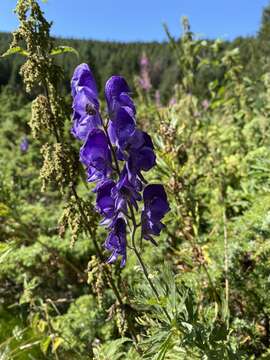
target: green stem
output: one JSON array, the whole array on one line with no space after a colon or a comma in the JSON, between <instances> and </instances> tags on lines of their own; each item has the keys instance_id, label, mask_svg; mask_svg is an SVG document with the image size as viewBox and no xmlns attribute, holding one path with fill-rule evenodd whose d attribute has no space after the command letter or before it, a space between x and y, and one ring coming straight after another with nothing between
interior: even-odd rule
<instances>
[{"instance_id":1,"label":"green stem","mask_svg":"<svg viewBox=\"0 0 270 360\"><path fill-rule=\"evenodd\" d=\"M109 147L111 151L113 158L116 168L116 170L119 177L120 175L120 169L117 158L115 151L115 150L112 144L106 127L103 124L103 128L106 134L107 139L108 141Z\"/></svg>"},{"instance_id":2,"label":"green stem","mask_svg":"<svg viewBox=\"0 0 270 360\"><path fill-rule=\"evenodd\" d=\"M226 320L227 326L229 329L229 288L228 269L228 239L227 226L227 222L226 209L224 205L223 210L223 222L224 242L224 264L225 284L225 296L226 316Z\"/></svg>"},{"instance_id":3,"label":"green stem","mask_svg":"<svg viewBox=\"0 0 270 360\"><path fill-rule=\"evenodd\" d=\"M147 269L139 252L136 246L135 239L136 232L137 228L136 220L135 216L134 211L131 204L129 204L132 220L133 225L133 229L131 238L133 250L140 264L145 277L149 284L153 292L159 303L161 303L160 298L160 297L156 288L150 277ZM166 316L169 321L170 322L171 322L171 318L167 311L163 306L162 309Z\"/></svg>"}]
</instances>

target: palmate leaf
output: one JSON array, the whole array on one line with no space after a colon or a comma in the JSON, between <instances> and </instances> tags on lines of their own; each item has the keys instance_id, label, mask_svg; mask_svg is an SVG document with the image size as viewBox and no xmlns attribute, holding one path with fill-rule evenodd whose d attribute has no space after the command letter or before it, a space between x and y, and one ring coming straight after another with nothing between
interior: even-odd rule
<instances>
[{"instance_id":1,"label":"palmate leaf","mask_svg":"<svg viewBox=\"0 0 270 360\"><path fill-rule=\"evenodd\" d=\"M65 53L73 53L78 57L79 57L79 53L72 47L68 46L59 46L55 47L55 48L51 50L50 55L55 56L55 55L59 55Z\"/></svg>"},{"instance_id":2,"label":"palmate leaf","mask_svg":"<svg viewBox=\"0 0 270 360\"><path fill-rule=\"evenodd\" d=\"M12 55L19 54L24 56L28 56L30 54L27 51L22 48L18 46L16 47L10 47L5 53L0 56L3 57L7 57Z\"/></svg>"},{"instance_id":3,"label":"palmate leaf","mask_svg":"<svg viewBox=\"0 0 270 360\"><path fill-rule=\"evenodd\" d=\"M161 345L160 343L160 348L157 354L153 359L156 360L164 360L167 352L172 347L173 343L172 339L173 333L174 332L170 331L164 342Z\"/></svg>"},{"instance_id":4,"label":"palmate leaf","mask_svg":"<svg viewBox=\"0 0 270 360\"><path fill-rule=\"evenodd\" d=\"M0 246L0 264L5 262L6 257L10 254L8 253L12 252L15 246L15 243L13 242L9 242L11 243L1 243Z\"/></svg>"},{"instance_id":5,"label":"palmate leaf","mask_svg":"<svg viewBox=\"0 0 270 360\"><path fill-rule=\"evenodd\" d=\"M123 338L108 342L99 347L94 349L94 359L97 360L102 360L111 359L118 360L123 359L123 356L127 355L126 354L126 352L122 351L122 345L127 342L131 342L132 341L128 338L123 337Z\"/></svg>"}]
</instances>

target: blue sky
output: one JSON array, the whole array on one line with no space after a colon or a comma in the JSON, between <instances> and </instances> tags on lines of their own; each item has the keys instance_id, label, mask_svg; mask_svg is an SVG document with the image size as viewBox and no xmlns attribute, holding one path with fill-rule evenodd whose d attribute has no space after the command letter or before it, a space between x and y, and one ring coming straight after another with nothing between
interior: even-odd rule
<instances>
[{"instance_id":1,"label":"blue sky","mask_svg":"<svg viewBox=\"0 0 270 360\"><path fill-rule=\"evenodd\" d=\"M163 21L167 23L173 35L178 36L180 32L180 16L187 15L190 19L193 31L204 37L215 38L232 39L237 36L254 35L258 29L260 23L262 10L269 2L269 0L128 0L48 0L47 4L42 5L48 19L53 20L53 34L59 36L103 40L132 41L149 41L156 40L161 41L166 38L162 25ZM12 31L17 25L15 16L12 12L17 0L0 0L0 31Z\"/></svg>"}]
</instances>

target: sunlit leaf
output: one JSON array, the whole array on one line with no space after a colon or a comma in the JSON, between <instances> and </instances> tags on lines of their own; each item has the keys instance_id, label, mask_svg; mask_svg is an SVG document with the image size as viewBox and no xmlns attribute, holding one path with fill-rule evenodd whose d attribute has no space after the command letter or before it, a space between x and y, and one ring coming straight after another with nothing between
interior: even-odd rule
<instances>
[{"instance_id":1,"label":"sunlit leaf","mask_svg":"<svg viewBox=\"0 0 270 360\"><path fill-rule=\"evenodd\" d=\"M51 337L49 336L47 337L46 337L41 341L40 346L41 350L44 354L45 356L47 352L50 344L51 342Z\"/></svg>"},{"instance_id":2,"label":"sunlit leaf","mask_svg":"<svg viewBox=\"0 0 270 360\"><path fill-rule=\"evenodd\" d=\"M30 54L27 51L18 46L16 47L12 47L8 49L5 53L0 56L3 57L7 57L12 55L19 54L24 56L28 56Z\"/></svg>"},{"instance_id":3,"label":"sunlit leaf","mask_svg":"<svg viewBox=\"0 0 270 360\"><path fill-rule=\"evenodd\" d=\"M73 53L78 57L79 57L79 53L72 47L66 46L59 46L55 48L50 52L50 55L54 56L56 55L60 55L66 53Z\"/></svg>"},{"instance_id":4,"label":"sunlit leaf","mask_svg":"<svg viewBox=\"0 0 270 360\"><path fill-rule=\"evenodd\" d=\"M60 337L56 337L52 339L52 351L53 353L57 351L58 347L65 341Z\"/></svg>"}]
</instances>

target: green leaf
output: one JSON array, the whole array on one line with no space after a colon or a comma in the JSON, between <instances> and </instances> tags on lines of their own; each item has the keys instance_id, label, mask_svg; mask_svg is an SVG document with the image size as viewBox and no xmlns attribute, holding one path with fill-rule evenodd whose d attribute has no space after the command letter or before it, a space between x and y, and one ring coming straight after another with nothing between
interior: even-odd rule
<instances>
[{"instance_id":1,"label":"green leaf","mask_svg":"<svg viewBox=\"0 0 270 360\"><path fill-rule=\"evenodd\" d=\"M49 336L47 337L46 337L41 341L40 346L41 350L44 354L45 356L47 352L50 344L51 342L51 337Z\"/></svg>"},{"instance_id":2,"label":"green leaf","mask_svg":"<svg viewBox=\"0 0 270 360\"><path fill-rule=\"evenodd\" d=\"M50 55L55 56L55 55L59 55L65 53L73 53L78 57L79 57L79 53L72 47L66 46L57 46L59 47L55 47L50 53Z\"/></svg>"},{"instance_id":3,"label":"green leaf","mask_svg":"<svg viewBox=\"0 0 270 360\"><path fill-rule=\"evenodd\" d=\"M40 333L43 333L47 327L47 322L41 319L40 319L37 325L37 328Z\"/></svg>"},{"instance_id":4,"label":"green leaf","mask_svg":"<svg viewBox=\"0 0 270 360\"><path fill-rule=\"evenodd\" d=\"M55 337L54 339L53 337L52 344L52 352L55 353L58 348L64 341L61 337Z\"/></svg>"},{"instance_id":5,"label":"green leaf","mask_svg":"<svg viewBox=\"0 0 270 360\"><path fill-rule=\"evenodd\" d=\"M10 56L15 54L19 54L24 56L28 56L30 54L27 51L18 46L16 47L12 47L8 49L5 53L1 55L1 57L5 57Z\"/></svg>"}]
</instances>

